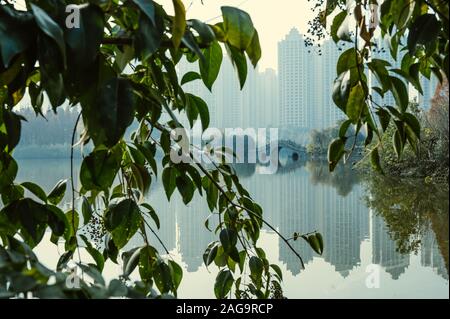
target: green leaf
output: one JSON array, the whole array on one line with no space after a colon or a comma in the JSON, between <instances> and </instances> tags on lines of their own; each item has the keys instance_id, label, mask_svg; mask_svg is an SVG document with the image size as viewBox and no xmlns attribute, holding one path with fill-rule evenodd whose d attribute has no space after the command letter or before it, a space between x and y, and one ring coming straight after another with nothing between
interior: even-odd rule
<instances>
[{"instance_id":1,"label":"green leaf","mask_svg":"<svg viewBox=\"0 0 450 319\"><path fill-rule=\"evenodd\" d=\"M48 214L48 224L51 229L53 233L52 235L56 237L58 237L63 236L66 231L70 226L66 216L61 209L55 206L49 205L44 206L46 207Z\"/></svg>"},{"instance_id":2,"label":"green leaf","mask_svg":"<svg viewBox=\"0 0 450 319\"><path fill-rule=\"evenodd\" d=\"M359 83L351 89L350 92L349 98L346 107L346 113L349 118L352 122L356 124L362 115L364 107L365 107L365 94L362 85Z\"/></svg>"},{"instance_id":3,"label":"green leaf","mask_svg":"<svg viewBox=\"0 0 450 319\"><path fill-rule=\"evenodd\" d=\"M403 151L404 143L403 145L403 140L401 136L401 133L397 130L396 130L393 136L393 142L394 150L396 154L398 159L400 159Z\"/></svg>"},{"instance_id":4,"label":"green leaf","mask_svg":"<svg viewBox=\"0 0 450 319\"><path fill-rule=\"evenodd\" d=\"M214 290L216 298L221 299L225 298L230 291L234 281L232 273L228 270L227 270L222 269L219 273L216 278L215 284L214 286Z\"/></svg>"},{"instance_id":5,"label":"green leaf","mask_svg":"<svg viewBox=\"0 0 450 319\"><path fill-rule=\"evenodd\" d=\"M355 68L358 66L356 58L357 58L357 54L354 48L350 48L343 52L340 56L337 63L337 75L339 75L344 72L353 69L351 68Z\"/></svg>"},{"instance_id":6,"label":"green leaf","mask_svg":"<svg viewBox=\"0 0 450 319\"><path fill-rule=\"evenodd\" d=\"M137 266L139 264L140 260L145 253L143 252L147 249L144 247L136 247L127 252L123 253L122 257L123 261L123 275L128 278Z\"/></svg>"},{"instance_id":7,"label":"green leaf","mask_svg":"<svg viewBox=\"0 0 450 319\"><path fill-rule=\"evenodd\" d=\"M172 0L173 4L175 13L172 30L172 40L173 44L176 49L180 46L181 40L183 38L186 28L186 11L183 2L180 0Z\"/></svg>"},{"instance_id":8,"label":"green leaf","mask_svg":"<svg viewBox=\"0 0 450 319\"><path fill-rule=\"evenodd\" d=\"M220 233L219 238L225 252L229 252L234 248L235 248L237 243L238 237L236 231L228 228L224 228Z\"/></svg>"},{"instance_id":9,"label":"green leaf","mask_svg":"<svg viewBox=\"0 0 450 319\"><path fill-rule=\"evenodd\" d=\"M47 196L46 194L40 186L34 183L30 182L25 182L20 185L22 186L32 193L38 198L45 202L47 201Z\"/></svg>"},{"instance_id":10,"label":"green leaf","mask_svg":"<svg viewBox=\"0 0 450 319\"><path fill-rule=\"evenodd\" d=\"M101 42L103 40L104 22L103 12L96 5L75 5L77 10L79 10L79 27L67 28L65 32L65 38L68 46L70 47L71 51L69 58L76 61L76 66L83 69L89 67L96 59L98 55Z\"/></svg>"},{"instance_id":11,"label":"green leaf","mask_svg":"<svg viewBox=\"0 0 450 319\"><path fill-rule=\"evenodd\" d=\"M160 229L160 221L158 216L153 208L149 204L145 203L141 205L141 206L147 209L150 216L153 220L155 223L157 227L157 229Z\"/></svg>"},{"instance_id":12,"label":"green leaf","mask_svg":"<svg viewBox=\"0 0 450 319\"><path fill-rule=\"evenodd\" d=\"M182 269L177 263L172 260L169 260L168 262L168 266L169 266L172 279L172 282L174 291L176 291L178 288L181 282L183 277L183 273Z\"/></svg>"},{"instance_id":13,"label":"green leaf","mask_svg":"<svg viewBox=\"0 0 450 319\"><path fill-rule=\"evenodd\" d=\"M249 266L251 273L252 276L256 278L260 278L262 274L264 267L263 263L261 259L255 256L252 256L249 261Z\"/></svg>"},{"instance_id":14,"label":"green leaf","mask_svg":"<svg viewBox=\"0 0 450 319\"><path fill-rule=\"evenodd\" d=\"M378 116L383 132L387 132L386 131L389 125L391 118L391 116L389 112L384 109L380 109L376 111L376 112Z\"/></svg>"},{"instance_id":15,"label":"green leaf","mask_svg":"<svg viewBox=\"0 0 450 319\"><path fill-rule=\"evenodd\" d=\"M83 159L80 171L80 178L83 188L87 190L97 190L99 191L107 189L111 186L120 167L121 155L116 151L99 150L93 152Z\"/></svg>"},{"instance_id":16,"label":"green leaf","mask_svg":"<svg viewBox=\"0 0 450 319\"><path fill-rule=\"evenodd\" d=\"M246 50L252 42L254 36L255 30L251 19L249 15L245 12L235 7L224 6L221 7L223 18L223 25L225 33L226 38L228 43L240 50Z\"/></svg>"},{"instance_id":17,"label":"green leaf","mask_svg":"<svg viewBox=\"0 0 450 319\"><path fill-rule=\"evenodd\" d=\"M271 264L270 266L275 272L279 277L281 281L282 279L283 281L283 277L282 272L279 266L275 264Z\"/></svg>"},{"instance_id":18,"label":"green leaf","mask_svg":"<svg viewBox=\"0 0 450 319\"><path fill-rule=\"evenodd\" d=\"M342 11L334 17L333 21L331 26L330 33L334 42L336 43L339 42L340 38L338 35L338 31L341 27L347 16L347 11L343 10L345 11Z\"/></svg>"},{"instance_id":19,"label":"green leaf","mask_svg":"<svg viewBox=\"0 0 450 319\"><path fill-rule=\"evenodd\" d=\"M191 71L191 72L186 73L183 77L180 83L182 85L184 85L185 84L201 78L200 74L196 73L198 72Z\"/></svg>"},{"instance_id":20,"label":"green leaf","mask_svg":"<svg viewBox=\"0 0 450 319\"><path fill-rule=\"evenodd\" d=\"M215 82L218 76L220 69L222 63L223 55L221 47L217 41L214 41L208 48L203 50L204 59L199 59L199 66L201 77L203 81L207 88L211 91L213 83Z\"/></svg>"},{"instance_id":21,"label":"green leaf","mask_svg":"<svg viewBox=\"0 0 450 319\"><path fill-rule=\"evenodd\" d=\"M91 206L89 202L85 196L83 196L82 199L82 206L83 224L86 225L90 221L93 214L93 211Z\"/></svg>"},{"instance_id":22,"label":"green leaf","mask_svg":"<svg viewBox=\"0 0 450 319\"><path fill-rule=\"evenodd\" d=\"M411 54L414 54L416 50L418 45L423 45L427 47L437 41L438 36L441 29L441 23L437 19L435 13L428 13L430 14L425 14L416 18L409 29L408 37L407 42L408 49Z\"/></svg>"},{"instance_id":23,"label":"green leaf","mask_svg":"<svg viewBox=\"0 0 450 319\"><path fill-rule=\"evenodd\" d=\"M154 24L156 24L155 19L155 11L154 2L151 0L132 0L140 9L152 22Z\"/></svg>"},{"instance_id":24,"label":"green leaf","mask_svg":"<svg viewBox=\"0 0 450 319\"><path fill-rule=\"evenodd\" d=\"M421 126L419 121L413 114L409 113L405 113L404 115L403 113L404 120L409 127L413 132L418 139L420 139L421 133Z\"/></svg>"},{"instance_id":25,"label":"green leaf","mask_svg":"<svg viewBox=\"0 0 450 319\"><path fill-rule=\"evenodd\" d=\"M58 270L56 271L60 271L65 268L67 264L71 259L74 253L74 251L72 250L70 250L63 253L58 260L56 269Z\"/></svg>"},{"instance_id":26,"label":"green leaf","mask_svg":"<svg viewBox=\"0 0 450 319\"><path fill-rule=\"evenodd\" d=\"M208 266L213 262L217 255L219 244L216 242L214 242L209 245L208 246L203 255L203 260L206 266Z\"/></svg>"},{"instance_id":27,"label":"green leaf","mask_svg":"<svg viewBox=\"0 0 450 319\"><path fill-rule=\"evenodd\" d=\"M30 5L33 13L35 17L37 24L41 30L43 32L49 37L53 39L56 43L60 51L62 58L65 64L66 58L66 54L64 36L62 29L59 26L45 11L36 5L31 3Z\"/></svg>"},{"instance_id":28,"label":"green leaf","mask_svg":"<svg viewBox=\"0 0 450 319\"><path fill-rule=\"evenodd\" d=\"M105 226L107 230L111 232L114 242L119 249L126 245L136 232L138 230L141 223L141 214L138 206L132 199L123 199L117 202L111 203L105 215Z\"/></svg>"},{"instance_id":29,"label":"green leaf","mask_svg":"<svg viewBox=\"0 0 450 319\"><path fill-rule=\"evenodd\" d=\"M83 235L80 236L86 245L86 249L88 252L92 257L96 263L96 265L98 269L100 272L103 271L105 261L103 256L98 250L94 248L87 238Z\"/></svg>"},{"instance_id":30,"label":"green leaf","mask_svg":"<svg viewBox=\"0 0 450 319\"><path fill-rule=\"evenodd\" d=\"M194 195L195 187L192 181L188 176L183 174L183 175L178 176L176 179L176 185L182 197L184 205L185 204L186 205L190 203Z\"/></svg>"},{"instance_id":31,"label":"green leaf","mask_svg":"<svg viewBox=\"0 0 450 319\"><path fill-rule=\"evenodd\" d=\"M155 24L149 19L147 15L140 15L139 20L139 27L136 32L134 44L136 53L141 56L144 61L146 60L159 49L162 39L164 28L164 23L159 15L156 18Z\"/></svg>"},{"instance_id":32,"label":"green leaf","mask_svg":"<svg viewBox=\"0 0 450 319\"><path fill-rule=\"evenodd\" d=\"M256 68L257 64L261 58L262 54L262 52L260 44L258 32L255 30L252 40L249 46L247 47L246 52L250 60L255 68Z\"/></svg>"},{"instance_id":33,"label":"green leaf","mask_svg":"<svg viewBox=\"0 0 450 319\"><path fill-rule=\"evenodd\" d=\"M21 12L13 10L10 6L0 6L0 36L1 40L0 49L0 55L3 61L3 65L8 69L12 60L20 53L25 51L33 42L33 36L36 31L33 25L33 16L28 12Z\"/></svg>"},{"instance_id":34,"label":"green leaf","mask_svg":"<svg viewBox=\"0 0 450 319\"><path fill-rule=\"evenodd\" d=\"M323 241L321 235L318 237L317 234L314 234L309 236L304 240L306 240L314 251L319 254L322 255L323 251Z\"/></svg>"},{"instance_id":35,"label":"green leaf","mask_svg":"<svg viewBox=\"0 0 450 319\"><path fill-rule=\"evenodd\" d=\"M408 93L407 88L403 81L396 77L390 77L392 85L391 90L397 105L403 114L406 110L407 110L409 102Z\"/></svg>"},{"instance_id":36,"label":"green leaf","mask_svg":"<svg viewBox=\"0 0 450 319\"><path fill-rule=\"evenodd\" d=\"M248 69L247 71L247 60L244 54L234 47L229 45L226 45L227 51L229 56L230 56L233 65L237 71L239 79L241 91L244 86L247 78Z\"/></svg>"},{"instance_id":37,"label":"green leaf","mask_svg":"<svg viewBox=\"0 0 450 319\"><path fill-rule=\"evenodd\" d=\"M162 177L163 185L168 199L169 201L171 197L176 187L177 187L176 182L176 178L178 174L177 169L172 167L168 167L163 170Z\"/></svg>"},{"instance_id":38,"label":"green leaf","mask_svg":"<svg viewBox=\"0 0 450 319\"><path fill-rule=\"evenodd\" d=\"M377 147L373 149L370 154L371 162L372 167L377 171L381 173L383 172L381 165L380 157L378 149L378 147Z\"/></svg>"},{"instance_id":39,"label":"green leaf","mask_svg":"<svg viewBox=\"0 0 450 319\"><path fill-rule=\"evenodd\" d=\"M377 80L381 85L383 89L383 92L386 92L391 86L390 78L389 77L389 73L386 67L390 64L389 63L383 60L377 59L372 59L372 61L367 64L372 73L374 74Z\"/></svg>"},{"instance_id":40,"label":"green leaf","mask_svg":"<svg viewBox=\"0 0 450 319\"><path fill-rule=\"evenodd\" d=\"M215 36L214 32L211 27L207 24L202 22L201 21L196 19L188 20L188 24L191 25L194 30L196 30L199 35L202 42L208 44L214 41L215 40Z\"/></svg>"},{"instance_id":41,"label":"green leaf","mask_svg":"<svg viewBox=\"0 0 450 319\"><path fill-rule=\"evenodd\" d=\"M118 78L113 78L102 85L97 93L96 100L92 103L82 104L83 110L83 118L90 136L93 140L95 145L104 145L108 147L114 146L123 136L126 130L131 124L134 118L136 96L134 95L132 86L129 80Z\"/></svg>"},{"instance_id":42,"label":"green leaf","mask_svg":"<svg viewBox=\"0 0 450 319\"><path fill-rule=\"evenodd\" d=\"M172 281L171 271L170 267L161 260L158 260L155 267L154 272L154 280L157 287L161 294L163 294L169 292L173 286Z\"/></svg>"},{"instance_id":43,"label":"green leaf","mask_svg":"<svg viewBox=\"0 0 450 319\"><path fill-rule=\"evenodd\" d=\"M67 185L67 180L60 180L54 187L50 192L47 197L47 200L51 203L55 205L58 205L64 197Z\"/></svg>"},{"instance_id":44,"label":"green leaf","mask_svg":"<svg viewBox=\"0 0 450 319\"><path fill-rule=\"evenodd\" d=\"M26 119L21 116L11 111L7 110L2 110L0 114L0 117L3 117L3 123L5 127L6 132L0 132L0 147L4 148L4 146L8 146L8 150L11 151L17 146L20 140L21 134L21 121Z\"/></svg>"},{"instance_id":45,"label":"green leaf","mask_svg":"<svg viewBox=\"0 0 450 319\"><path fill-rule=\"evenodd\" d=\"M206 103L199 97L191 94L186 94L186 96L188 100L189 105L190 105L194 106L197 112L200 116L200 118L202 125L202 129L205 130L209 127L210 119L208 107Z\"/></svg>"},{"instance_id":46,"label":"green leaf","mask_svg":"<svg viewBox=\"0 0 450 319\"><path fill-rule=\"evenodd\" d=\"M328 154L327 158L328 156L329 167L330 171L334 171L335 168L345 153L345 144L342 139L336 139L332 141L333 142L329 145Z\"/></svg>"}]
</instances>

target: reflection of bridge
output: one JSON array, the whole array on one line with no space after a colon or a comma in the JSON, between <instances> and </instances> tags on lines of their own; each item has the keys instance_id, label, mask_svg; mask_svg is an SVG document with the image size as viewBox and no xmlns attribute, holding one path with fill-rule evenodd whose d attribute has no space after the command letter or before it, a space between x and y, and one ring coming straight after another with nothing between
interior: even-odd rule
<instances>
[{"instance_id":1,"label":"reflection of bridge","mask_svg":"<svg viewBox=\"0 0 450 319\"><path fill-rule=\"evenodd\" d=\"M278 158L280 162L288 160L298 161L301 160L306 160L307 156L306 147L305 147L290 140L278 140L277 143L272 142L265 145L265 150L263 146L258 149L258 155L262 150L268 155L274 155L276 150L278 154ZM277 146L277 150L273 149Z\"/></svg>"}]
</instances>

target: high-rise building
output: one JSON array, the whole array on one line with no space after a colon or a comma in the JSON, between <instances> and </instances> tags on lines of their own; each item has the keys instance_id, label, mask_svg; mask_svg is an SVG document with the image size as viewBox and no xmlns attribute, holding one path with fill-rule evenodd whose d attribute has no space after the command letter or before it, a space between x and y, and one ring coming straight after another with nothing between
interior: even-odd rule
<instances>
[{"instance_id":1,"label":"high-rise building","mask_svg":"<svg viewBox=\"0 0 450 319\"><path fill-rule=\"evenodd\" d=\"M427 77L422 77L421 82L420 80L423 93L423 95L419 95L419 100L418 98L419 106L419 107L425 110L426 110L430 109L431 105L431 101L435 94L439 81L437 77L433 74L431 74L430 79L425 78Z\"/></svg>"},{"instance_id":2,"label":"high-rise building","mask_svg":"<svg viewBox=\"0 0 450 319\"><path fill-rule=\"evenodd\" d=\"M311 129L321 129L335 125L345 115L334 104L332 100L332 88L336 73L336 66L340 53L338 46L330 40L325 41L318 47L309 47L305 46L304 38L296 29L292 29L288 35L278 45L279 94L280 108L280 118L282 126L293 126Z\"/></svg>"},{"instance_id":3,"label":"high-rise building","mask_svg":"<svg viewBox=\"0 0 450 319\"><path fill-rule=\"evenodd\" d=\"M308 56L303 37L294 27L285 38L285 39L278 43L278 59L279 81L280 118L282 127L283 126L311 127L311 108L308 107L308 99L307 93L309 88L308 77Z\"/></svg>"}]
</instances>

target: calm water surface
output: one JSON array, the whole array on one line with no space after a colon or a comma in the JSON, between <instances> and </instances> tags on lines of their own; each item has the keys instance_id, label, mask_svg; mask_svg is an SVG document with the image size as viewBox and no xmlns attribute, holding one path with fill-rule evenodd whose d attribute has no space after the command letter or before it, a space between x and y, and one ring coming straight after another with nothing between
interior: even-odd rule
<instances>
[{"instance_id":1,"label":"calm water surface","mask_svg":"<svg viewBox=\"0 0 450 319\"><path fill-rule=\"evenodd\" d=\"M307 269L301 269L300 263L279 238L268 230L261 234L260 245L266 249L270 261L279 263L284 273L284 293L289 298L449 298L448 276L449 238L449 213L448 191L415 182L384 179L364 180L347 167L341 167L333 174L328 173L327 166L310 162L306 163L291 163L274 175L258 174L259 167L249 165L237 168L243 183L264 209L266 219L285 235L289 236L296 232L304 233L317 230L323 234L325 248L323 256L317 255L302 242L294 243L295 248L301 253ZM189 298L212 298L216 270L214 266L207 270L203 265L201 257L207 245L217 238L205 229L204 222L210 212L202 199L196 198L188 207L184 206L178 193L169 204L161 184L154 183L147 199L159 213L161 223L160 236L175 260L181 262L185 270L179 296ZM19 181L35 181L49 191L59 180L70 176L69 160L19 160ZM60 252L53 244L41 243L35 250L48 266L55 267ZM108 262L105 268L105 276L110 279L120 273L120 266ZM368 288L367 282L372 282L379 287ZM129 246L141 244L136 238ZM156 238L153 244L159 248ZM88 260L87 254L81 257Z\"/></svg>"}]
</instances>

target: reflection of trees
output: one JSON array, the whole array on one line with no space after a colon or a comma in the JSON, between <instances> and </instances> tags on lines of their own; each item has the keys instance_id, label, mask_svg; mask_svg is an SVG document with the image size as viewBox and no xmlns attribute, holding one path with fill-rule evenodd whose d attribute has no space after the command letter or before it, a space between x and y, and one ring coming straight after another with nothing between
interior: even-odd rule
<instances>
[{"instance_id":1,"label":"reflection of trees","mask_svg":"<svg viewBox=\"0 0 450 319\"><path fill-rule=\"evenodd\" d=\"M336 168L334 172L329 172L328 166L326 162L318 161L311 161L306 164L307 169L310 173L311 177L311 183L314 185L321 184L328 185L334 187L339 195L343 196L347 196L352 190L354 186L358 183L360 179L358 174L354 171L350 165L340 165Z\"/></svg>"},{"instance_id":2,"label":"reflection of trees","mask_svg":"<svg viewBox=\"0 0 450 319\"><path fill-rule=\"evenodd\" d=\"M429 230L435 233L437 242L448 272L449 238L449 204L447 196L448 190L443 190L434 185L417 184L417 181L404 181L397 179L375 176L367 179L365 184L367 188L367 195L366 200L369 207L373 209L375 213L382 217L385 221L392 239L396 241L397 245L397 250L402 253L417 252L422 239Z\"/></svg>"}]
</instances>

